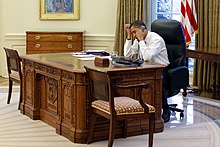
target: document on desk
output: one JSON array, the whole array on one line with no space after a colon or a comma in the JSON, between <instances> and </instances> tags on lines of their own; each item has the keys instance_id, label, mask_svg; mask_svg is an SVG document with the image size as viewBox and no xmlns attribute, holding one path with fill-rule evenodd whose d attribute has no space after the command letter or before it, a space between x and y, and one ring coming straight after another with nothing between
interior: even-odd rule
<instances>
[{"instance_id":1,"label":"document on desk","mask_svg":"<svg viewBox=\"0 0 220 147\"><path fill-rule=\"evenodd\" d=\"M83 61L90 60L94 60L95 59L95 55L94 57L89 57L77 58L80 60L85 60Z\"/></svg>"},{"instance_id":2,"label":"document on desk","mask_svg":"<svg viewBox=\"0 0 220 147\"><path fill-rule=\"evenodd\" d=\"M75 52L71 54L73 55L72 56L76 57L80 60L94 60L95 59L95 55L83 53L84 52Z\"/></svg>"},{"instance_id":3,"label":"document on desk","mask_svg":"<svg viewBox=\"0 0 220 147\"><path fill-rule=\"evenodd\" d=\"M77 54L72 56L80 58L82 58L95 57L95 55L87 54Z\"/></svg>"}]
</instances>

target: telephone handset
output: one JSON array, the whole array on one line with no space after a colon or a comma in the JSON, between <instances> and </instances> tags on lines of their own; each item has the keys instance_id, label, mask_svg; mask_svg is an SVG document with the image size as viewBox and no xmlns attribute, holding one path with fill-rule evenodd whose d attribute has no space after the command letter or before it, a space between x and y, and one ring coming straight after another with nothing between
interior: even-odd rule
<instances>
[{"instance_id":1,"label":"telephone handset","mask_svg":"<svg viewBox=\"0 0 220 147\"><path fill-rule=\"evenodd\" d=\"M143 31L147 28L145 26L141 26L142 33L143 32L145 32Z\"/></svg>"}]
</instances>

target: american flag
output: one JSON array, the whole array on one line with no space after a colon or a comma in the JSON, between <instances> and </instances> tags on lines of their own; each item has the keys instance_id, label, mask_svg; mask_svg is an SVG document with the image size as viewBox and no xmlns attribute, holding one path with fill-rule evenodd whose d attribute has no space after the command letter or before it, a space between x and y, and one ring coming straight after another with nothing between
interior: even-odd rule
<instances>
[{"instance_id":1,"label":"american flag","mask_svg":"<svg viewBox=\"0 0 220 147\"><path fill-rule=\"evenodd\" d=\"M194 33L198 33L197 17L196 6L196 0L181 0L181 13L182 17L181 18L181 22L183 26L186 39L186 43L187 47L189 45L191 41L191 37L192 37Z\"/></svg>"}]
</instances>

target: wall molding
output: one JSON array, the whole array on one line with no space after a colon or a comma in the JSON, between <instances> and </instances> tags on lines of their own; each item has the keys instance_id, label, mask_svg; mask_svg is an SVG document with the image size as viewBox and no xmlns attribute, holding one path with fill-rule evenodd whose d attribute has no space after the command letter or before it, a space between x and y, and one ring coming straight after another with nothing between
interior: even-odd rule
<instances>
[{"instance_id":1,"label":"wall molding","mask_svg":"<svg viewBox=\"0 0 220 147\"><path fill-rule=\"evenodd\" d=\"M104 50L110 53L112 50L113 52L114 46L114 36L107 36L101 35L103 36L94 35L90 35L88 36L84 36L84 50L93 49L99 49Z\"/></svg>"},{"instance_id":2,"label":"wall molding","mask_svg":"<svg viewBox=\"0 0 220 147\"><path fill-rule=\"evenodd\" d=\"M90 49L101 49L105 50L109 52L113 50L114 46L114 36L106 35L84 35L84 48L85 50ZM6 34L4 37L5 42L4 45L10 47L15 47L19 42L19 46L21 45L25 47L24 50L26 47L26 34Z\"/></svg>"},{"instance_id":3,"label":"wall molding","mask_svg":"<svg viewBox=\"0 0 220 147\"><path fill-rule=\"evenodd\" d=\"M114 48L114 36L107 35L103 35L91 34L89 35L84 35L84 50L89 50L93 49L104 50L110 53ZM26 34L5 34L3 37L3 46L5 47L12 48L18 50L19 54L21 55L25 55L26 53ZM1 76L6 77L7 75L6 64L6 60L4 54L3 57L3 62L0 63L1 65L2 63L2 69L0 69L0 75L3 75ZM5 53L3 52L2 52L3 54Z\"/></svg>"}]
</instances>

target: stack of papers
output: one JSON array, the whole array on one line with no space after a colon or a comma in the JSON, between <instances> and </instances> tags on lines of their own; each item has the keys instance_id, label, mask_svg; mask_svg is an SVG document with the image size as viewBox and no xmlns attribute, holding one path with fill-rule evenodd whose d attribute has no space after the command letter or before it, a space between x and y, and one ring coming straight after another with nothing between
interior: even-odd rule
<instances>
[{"instance_id":1,"label":"stack of papers","mask_svg":"<svg viewBox=\"0 0 220 147\"><path fill-rule=\"evenodd\" d=\"M95 55L89 54L76 54L72 56L80 58L82 58L95 57Z\"/></svg>"},{"instance_id":2,"label":"stack of papers","mask_svg":"<svg viewBox=\"0 0 220 147\"><path fill-rule=\"evenodd\" d=\"M88 54L87 54L83 52L74 52L73 54L72 52L72 56L76 57L80 60L94 60L95 56L96 55Z\"/></svg>"}]
</instances>

